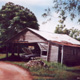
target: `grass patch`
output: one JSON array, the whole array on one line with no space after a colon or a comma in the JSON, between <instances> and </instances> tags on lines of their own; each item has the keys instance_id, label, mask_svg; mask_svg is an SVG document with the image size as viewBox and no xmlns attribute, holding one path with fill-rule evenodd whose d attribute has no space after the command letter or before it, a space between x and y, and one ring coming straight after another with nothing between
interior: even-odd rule
<instances>
[{"instance_id":1,"label":"grass patch","mask_svg":"<svg viewBox=\"0 0 80 80\"><path fill-rule=\"evenodd\" d=\"M80 66L72 67L68 67L64 65L63 66L59 63L53 63L44 61L47 65L47 67L39 67L41 66L31 67L25 66L24 64L28 62L19 61L21 62L17 61L19 62L14 61L16 62L12 61L13 62L9 61L10 63L18 65L30 71L34 79L32 80L76 80L80 79L80 72L77 72L80 70ZM6 57L6 55L4 54L0 54L0 59Z\"/></svg>"},{"instance_id":2,"label":"grass patch","mask_svg":"<svg viewBox=\"0 0 80 80\"><path fill-rule=\"evenodd\" d=\"M0 54L0 59L7 57L6 56L6 54Z\"/></svg>"},{"instance_id":3,"label":"grass patch","mask_svg":"<svg viewBox=\"0 0 80 80\"><path fill-rule=\"evenodd\" d=\"M78 77L80 77L80 75L77 73L70 71L72 70L76 70L76 68L74 67L68 67L64 65L63 66L59 63L49 63L51 62L47 63L49 62L44 62L49 66L45 68L46 67L39 67L41 66L33 67L28 67L24 65L26 63L24 62L13 62L13 63L23 67L26 69L28 69L31 73L34 79L32 80L77 80Z\"/></svg>"},{"instance_id":4,"label":"grass patch","mask_svg":"<svg viewBox=\"0 0 80 80\"><path fill-rule=\"evenodd\" d=\"M6 54L5 53L1 54L0 52L0 59L6 58ZM10 54L9 52L8 57L11 56L11 52Z\"/></svg>"}]
</instances>

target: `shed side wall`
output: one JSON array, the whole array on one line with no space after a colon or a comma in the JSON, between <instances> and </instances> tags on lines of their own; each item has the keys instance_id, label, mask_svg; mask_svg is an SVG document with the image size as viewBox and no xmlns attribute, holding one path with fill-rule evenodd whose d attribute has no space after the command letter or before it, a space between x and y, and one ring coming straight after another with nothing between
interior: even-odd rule
<instances>
[{"instance_id":1,"label":"shed side wall","mask_svg":"<svg viewBox=\"0 0 80 80\"><path fill-rule=\"evenodd\" d=\"M64 47L64 57L63 58L64 64L71 65L80 64L80 48L72 47Z\"/></svg>"}]
</instances>

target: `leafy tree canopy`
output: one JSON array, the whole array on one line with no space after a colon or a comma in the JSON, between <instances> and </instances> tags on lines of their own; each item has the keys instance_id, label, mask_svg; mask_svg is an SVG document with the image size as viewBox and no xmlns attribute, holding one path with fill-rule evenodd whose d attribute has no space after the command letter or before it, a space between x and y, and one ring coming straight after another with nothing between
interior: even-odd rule
<instances>
[{"instance_id":1,"label":"leafy tree canopy","mask_svg":"<svg viewBox=\"0 0 80 80\"><path fill-rule=\"evenodd\" d=\"M56 30L55 28L55 33L62 34L66 34L80 41L80 30L76 29L73 27L70 29L65 28L65 24L64 26L62 25L57 25Z\"/></svg>"},{"instance_id":2,"label":"leafy tree canopy","mask_svg":"<svg viewBox=\"0 0 80 80\"><path fill-rule=\"evenodd\" d=\"M53 10L55 10L55 12L59 14L59 18L63 18L64 20L66 20L66 18L70 16L71 20L72 20L77 17L77 21L80 22L80 18L79 15L80 15L80 0L53 0L53 5L52 8L53 8ZM45 16L50 16L51 8L45 9L46 12L42 16L45 17ZM63 16L63 17L62 16ZM77 16L78 16L78 17Z\"/></svg>"},{"instance_id":3,"label":"leafy tree canopy","mask_svg":"<svg viewBox=\"0 0 80 80\"><path fill-rule=\"evenodd\" d=\"M11 37L25 28L28 27L35 29L39 30L37 29L39 29L38 25L39 26L37 22L37 20L35 16L28 8L23 8L25 7L18 5L13 4L15 3L9 2L7 3L3 6L2 7L0 10L0 41L3 41L9 39Z\"/></svg>"},{"instance_id":4,"label":"leafy tree canopy","mask_svg":"<svg viewBox=\"0 0 80 80\"><path fill-rule=\"evenodd\" d=\"M80 0L53 0L53 4L52 8L45 9L45 13L41 16L45 17L49 16L53 17L51 15L52 10L56 12L58 15L59 21L57 22L59 22L56 27L55 32L55 33L64 34L70 35L72 37L76 39L80 40L80 30L74 29L75 28L67 29L65 23L64 23L68 17L69 18L70 18L72 22L75 18L76 20L76 22L80 24L80 15L79 17L80 13Z\"/></svg>"}]
</instances>

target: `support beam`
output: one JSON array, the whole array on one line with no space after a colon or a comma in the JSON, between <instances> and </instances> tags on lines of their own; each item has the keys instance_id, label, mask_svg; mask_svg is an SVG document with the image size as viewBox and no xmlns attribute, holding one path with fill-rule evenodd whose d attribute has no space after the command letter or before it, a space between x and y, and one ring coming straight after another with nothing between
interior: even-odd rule
<instances>
[{"instance_id":1,"label":"support beam","mask_svg":"<svg viewBox=\"0 0 80 80\"><path fill-rule=\"evenodd\" d=\"M61 65L63 65L63 56L64 50L64 46L62 46L61 55Z\"/></svg>"},{"instance_id":2,"label":"support beam","mask_svg":"<svg viewBox=\"0 0 80 80\"><path fill-rule=\"evenodd\" d=\"M14 56L14 42L12 45L12 56Z\"/></svg>"},{"instance_id":3,"label":"support beam","mask_svg":"<svg viewBox=\"0 0 80 80\"><path fill-rule=\"evenodd\" d=\"M8 58L8 44L6 44L6 58Z\"/></svg>"},{"instance_id":4,"label":"support beam","mask_svg":"<svg viewBox=\"0 0 80 80\"><path fill-rule=\"evenodd\" d=\"M50 61L51 49L51 44L52 43L48 42L48 46L47 55L47 61L49 62Z\"/></svg>"},{"instance_id":5,"label":"support beam","mask_svg":"<svg viewBox=\"0 0 80 80\"><path fill-rule=\"evenodd\" d=\"M40 57L42 57L42 52L40 44L41 43L37 43L40 49Z\"/></svg>"},{"instance_id":6,"label":"support beam","mask_svg":"<svg viewBox=\"0 0 80 80\"><path fill-rule=\"evenodd\" d=\"M19 57L19 46L17 46L17 51Z\"/></svg>"}]
</instances>

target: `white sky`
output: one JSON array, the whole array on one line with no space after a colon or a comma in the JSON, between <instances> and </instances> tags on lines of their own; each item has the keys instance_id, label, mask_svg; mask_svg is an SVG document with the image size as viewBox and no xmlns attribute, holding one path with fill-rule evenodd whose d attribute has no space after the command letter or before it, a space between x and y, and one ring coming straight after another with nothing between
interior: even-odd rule
<instances>
[{"instance_id":1,"label":"white sky","mask_svg":"<svg viewBox=\"0 0 80 80\"><path fill-rule=\"evenodd\" d=\"M6 3L7 2L13 2L17 4L29 5L34 6L47 6L51 4L48 4L52 2L52 0L0 0L0 4L2 2Z\"/></svg>"},{"instance_id":2,"label":"white sky","mask_svg":"<svg viewBox=\"0 0 80 80\"><path fill-rule=\"evenodd\" d=\"M54 30L58 23L58 18L57 18L57 14L55 12L53 12L53 15L52 17L51 20L48 20L48 22L44 24L41 23L46 22L47 20L47 19L42 17L42 15L45 11L44 10L49 7L52 7L53 4L52 3L53 0L0 0L0 7L2 7L2 5L5 5L5 3L7 3L7 2L12 2L16 4L22 5L22 6L29 8L35 15L37 17L38 20L38 22L40 24L40 30L43 30L43 31L54 32ZM68 28L75 27L76 26L76 28L80 29L79 25L76 25L76 23L75 22L72 22L68 19L66 23ZM49 18L48 19L49 19Z\"/></svg>"}]
</instances>

